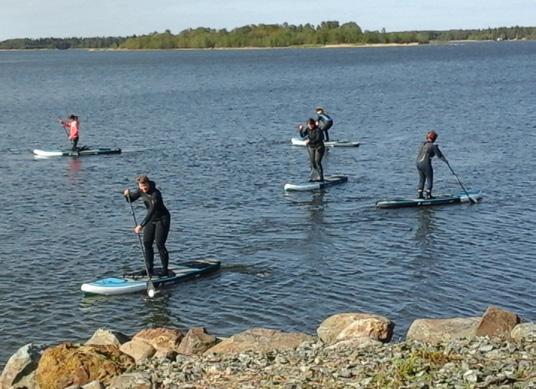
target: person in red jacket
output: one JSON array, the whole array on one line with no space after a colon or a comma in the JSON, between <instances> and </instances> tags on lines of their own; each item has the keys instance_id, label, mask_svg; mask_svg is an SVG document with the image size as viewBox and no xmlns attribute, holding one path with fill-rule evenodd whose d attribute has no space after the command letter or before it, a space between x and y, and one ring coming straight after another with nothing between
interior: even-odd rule
<instances>
[{"instance_id":1,"label":"person in red jacket","mask_svg":"<svg viewBox=\"0 0 536 389\"><path fill-rule=\"evenodd\" d=\"M60 119L60 123L65 129L69 130L68 135L68 139L72 142L72 151L78 151L79 132L80 122L78 116L71 114L67 120Z\"/></svg>"}]
</instances>

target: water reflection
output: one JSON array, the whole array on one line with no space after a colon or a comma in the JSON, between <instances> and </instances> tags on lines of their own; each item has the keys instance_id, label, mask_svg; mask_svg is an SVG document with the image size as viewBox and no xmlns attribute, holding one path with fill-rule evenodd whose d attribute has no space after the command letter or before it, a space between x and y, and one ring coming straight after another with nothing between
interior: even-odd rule
<instances>
[{"instance_id":1,"label":"water reflection","mask_svg":"<svg viewBox=\"0 0 536 389\"><path fill-rule=\"evenodd\" d=\"M171 297L171 291L164 289L159 289L153 299L146 295L144 296L145 302L145 307L147 311L143 319L143 325L151 327L167 327L176 326L176 323L172 315L169 305Z\"/></svg>"},{"instance_id":2,"label":"water reflection","mask_svg":"<svg viewBox=\"0 0 536 389\"><path fill-rule=\"evenodd\" d=\"M72 184L77 184L79 179L79 173L81 169L81 159L76 157L72 157L74 158L69 158L68 169L68 174L69 182Z\"/></svg>"},{"instance_id":3,"label":"water reflection","mask_svg":"<svg viewBox=\"0 0 536 389\"><path fill-rule=\"evenodd\" d=\"M72 157L74 158L70 158L69 163L69 173L71 174L75 174L79 172L81 167L81 159L76 157Z\"/></svg>"},{"instance_id":4,"label":"water reflection","mask_svg":"<svg viewBox=\"0 0 536 389\"><path fill-rule=\"evenodd\" d=\"M430 207L425 207L417 210L417 219L415 231L415 235L414 239L424 248L428 248L432 245L433 241L433 233L435 229L434 219L434 215L435 211Z\"/></svg>"},{"instance_id":5,"label":"water reflection","mask_svg":"<svg viewBox=\"0 0 536 389\"><path fill-rule=\"evenodd\" d=\"M312 225L319 225L323 223L324 219L323 220L324 212L324 202L325 190L322 189L313 193L311 201L309 203L309 217Z\"/></svg>"}]
</instances>

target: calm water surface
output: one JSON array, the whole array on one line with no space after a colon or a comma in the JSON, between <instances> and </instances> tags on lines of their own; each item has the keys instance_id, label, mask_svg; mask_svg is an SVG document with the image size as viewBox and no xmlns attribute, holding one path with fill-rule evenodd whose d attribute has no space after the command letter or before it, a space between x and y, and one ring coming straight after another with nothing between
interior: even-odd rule
<instances>
[{"instance_id":1,"label":"calm water surface","mask_svg":"<svg viewBox=\"0 0 536 389\"><path fill-rule=\"evenodd\" d=\"M3 193L0 230L0 332L0 364L26 342L85 341L98 327L108 327L131 334L147 326L205 327L213 334L227 336L254 326L312 333L323 319L336 312L371 312L386 315L396 323L395 338L402 338L414 318L480 315L491 303L516 312L526 320L536 320L534 235L536 170L533 152L536 147L536 41L399 48L357 49L150 52L0 52L0 165ZM144 172L156 181L173 216L168 246L173 261L209 256L221 259L225 265L219 273L168 289L153 300L139 294L109 298L83 296L79 289L83 282L140 268L142 263L129 209L120 192ZM417 177L414 162L418 145L430 127L439 130L438 143L467 187L483 189L486 200L479 204L421 209L377 210L373 203L382 198L414 194ZM329 150L325 171L349 175L349 183L320 193L284 194L283 183L308 176L306 150L289 145L295 125L307 118L320 103L336 118L331 136L363 141L361 148ZM31 148L54 149L68 144L55 118L73 112L81 116L81 144L123 148L123 155L80 158L33 159ZM435 162L437 192L458 192L458 184L443 163ZM135 208L141 218L145 209Z\"/></svg>"}]
</instances>

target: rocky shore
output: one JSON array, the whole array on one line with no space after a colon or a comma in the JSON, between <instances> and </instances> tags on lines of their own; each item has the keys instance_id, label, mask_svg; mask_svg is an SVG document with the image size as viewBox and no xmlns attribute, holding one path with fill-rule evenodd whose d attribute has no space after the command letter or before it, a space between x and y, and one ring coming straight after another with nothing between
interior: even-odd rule
<instances>
[{"instance_id":1,"label":"rocky shore","mask_svg":"<svg viewBox=\"0 0 536 389\"><path fill-rule=\"evenodd\" d=\"M41 389L110 388L119 389L188 388L496 388L536 388L536 323L525 323L514 313L490 306L481 317L414 320L404 342L390 343L395 323L383 316L360 313L342 313L329 317L320 324L314 336L301 333L289 333L270 329L256 328L225 338L217 338L202 328L193 328L186 332L173 328L152 328L143 330L131 337L112 330L100 329L84 344L63 343L46 347L30 344L21 347L9 360L0 378L0 389L16 388Z\"/></svg>"}]
</instances>

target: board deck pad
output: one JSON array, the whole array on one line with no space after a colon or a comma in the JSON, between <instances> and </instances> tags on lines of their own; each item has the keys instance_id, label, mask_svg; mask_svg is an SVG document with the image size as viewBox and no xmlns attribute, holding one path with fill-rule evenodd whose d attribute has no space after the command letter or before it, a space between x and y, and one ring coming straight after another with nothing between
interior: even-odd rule
<instances>
[{"instance_id":1,"label":"board deck pad","mask_svg":"<svg viewBox=\"0 0 536 389\"><path fill-rule=\"evenodd\" d=\"M284 189L286 191L312 191L322 189L327 187L336 185L344 183L348 181L348 177L341 175L334 175L332 176L324 176L324 181L309 181L297 184L289 183L285 184Z\"/></svg>"},{"instance_id":2,"label":"board deck pad","mask_svg":"<svg viewBox=\"0 0 536 389\"><path fill-rule=\"evenodd\" d=\"M327 147L357 147L361 144L357 141L341 140L333 140L331 141L324 141L324 145ZM291 144L297 146L306 146L306 139L302 139L294 137L295 138L291 138Z\"/></svg>"},{"instance_id":3,"label":"board deck pad","mask_svg":"<svg viewBox=\"0 0 536 389\"><path fill-rule=\"evenodd\" d=\"M136 272L127 273L120 277L114 277L104 278L91 282L82 284L81 289L85 294L104 295L117 295L145 291L147 287L148 278L144 269ZM155 269L155 273L151 279L153 285L157 288L163 287L170 284L174 284L217 271L221 266L221 262L214 259L208 258L206 259L198 259L179 263L171 268L167 276L162 276L162 269Z\"/></svg>"},{"instance_id":4,"label":"board deck pad","mask_svg":"<svg viewBox=\"0 0 536 389\"><path fill-rule=\"evenodd\" d=\"M470 203L472 198L473 201L477 202L483 197L479 190L467 191L471 199L470 199L465 192L460 192L456 194L450 194L438 195L431 199L403 198L395 198L387 200L381 200L376 203L376 207L381 208L391 208L414 207L431 206L455 204Z\"/></svg>"}]
</instances>

